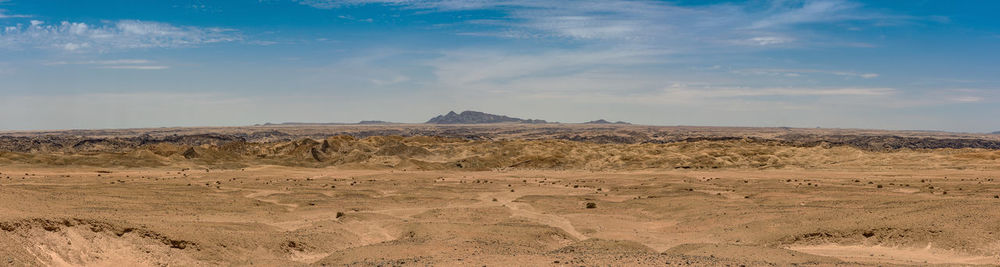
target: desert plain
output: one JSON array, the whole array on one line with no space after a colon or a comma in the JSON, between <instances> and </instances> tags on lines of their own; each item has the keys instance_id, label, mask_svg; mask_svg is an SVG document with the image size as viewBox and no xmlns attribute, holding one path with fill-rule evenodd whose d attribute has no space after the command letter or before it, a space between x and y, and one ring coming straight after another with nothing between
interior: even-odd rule
<instances>
[{"instance_id":1,"label":"desert plain","mask_svg":"<svg viewBox=\"0 0 1000 267\"><path fill-rule=\"evenodd\" d=\"M827 129L494 124L490 125L310 125L203 128L174 128L0 133L0 266L620 266L798 266L1000 265L1000 138L996 135Z\"/></svg>"}]
</instances>

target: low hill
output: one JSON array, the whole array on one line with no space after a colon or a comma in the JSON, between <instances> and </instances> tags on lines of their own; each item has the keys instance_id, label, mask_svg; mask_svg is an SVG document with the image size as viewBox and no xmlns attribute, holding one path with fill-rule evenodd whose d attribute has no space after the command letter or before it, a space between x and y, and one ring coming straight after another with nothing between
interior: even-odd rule
<instances>
[{"instance_id":1,"label":"low hill","mask_svg":"<svg viewBox=\"0 0 1000 267\"><path fill-rule=\"evenodd\" d=\"M533 119L524 119L486 113L475 111L464 111L460 113L456 113L451 110L448 114L436 116L425 123L434 124L475 124L498 123L529 123L534 124L543 123L547 123L546 121Z\"/></svg>"},{"instance_id":2,"label":"low hill","mask_svg":"<svg viewBox=\"0 0 1000 267\"><path fill-rule=\"evenodd\" d=\"M379 120L363 120L357 123L362 125L369 124L397 124L394 122L385 121Z\"/></svg>"},{"instance_id":3,"label":"low hill","mask_svg":"<svg viewBox=\"0 0 1000 267\"><path fill-rule=\"evenodd\" d=\"M585 124L622 124L626 125L631 124L631 123L623 121L618 121L614 122L608 121L604 119L600 119L598 120L597 120L585 122Z\"/></svg>"},{"instance_id":4,"label":"low hill","mask_svg":"<svg viewBox=\"0 0 1000 267\"><path fill-rule=\"evenodd\" d=\"M240 168L263 165L310 167L339 167L365 169L394 168L414 170L440 170L449 169L482 170L514 168L523 169L580 170L702 169L739 168L771 169L838 168L853 169L888 166L915 170L923 168L960 168L997 170L1000 153L998 142L977 144L991 147L941 150L927 149L907 149L887 150L865 147L834 138L812 143L754 138L702 138L659 143L655 142L618 143L622 138L604 138L590 139L577 136L561 139L529 139L496 141L428 136L370 136L362 138L346 135L332 136L320 139L303 138L285 141L249 142L244 137L206 134L187 136L115 138L45 137L0 137L0 167L15 164L37 164L51 166L140 167L171 166L225 168ZM935 145L929 140L911 140L922 146ZM903 143L890 142L892 147L903 147ZM961 143L938 140L956 146ZM871 139L880 144L887 140Z\"/></svg>"}]
</instances>

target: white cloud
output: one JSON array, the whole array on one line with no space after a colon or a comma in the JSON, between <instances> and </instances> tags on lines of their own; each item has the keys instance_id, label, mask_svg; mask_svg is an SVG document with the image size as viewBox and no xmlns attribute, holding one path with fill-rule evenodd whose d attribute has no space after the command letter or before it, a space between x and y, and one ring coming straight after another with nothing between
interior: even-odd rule
<instances>
[{"instance_id":1,"label":"white cloud","mask_svg":"<svg viewBox=\"0 0 1000 267\"><path fill-rule=\"evenodd\" d=\"M977 103L994 102L1000 99L1000 90L996 89L982 89L960 88L955 88L953 89L941 89L930 92L927 96L927 98L938 102L945 101L953 103Z\"/></svg>"},{"instance_id":2,"label":"white cloud","mask_svg":"<svg viewBox=\"0 0 1000 267\"><path fill-rule=\"evenodd\" d=\"M74 61L70 62L68 61L64 61L48 62L43 65L108 65L131 64L145 64L152 63L152 61L144 59L115 59L113 60L101 60L79 61Z\"/></svg>"},{"instance_id":3,"label":"white cloud","mask_svg":"<svg viewBox=\"0 0 1000 267\"><path fill-rule=\"evenodd\" d=\"M673 69L658 69L669 52L646 49L621 49L616 47L607 49L557 50L535 53L521 53L475 50L448 51L441 57L427 63L434 71L438 83L429 86L448 90L458 98L506 97L511 96L521 99L580 104L610 104L673 105L697 107L708 106L723 109L730 105L757 110L794 108L806 108L826 100L826 105L856 105L877 106L897 102L895 98L904 92L891 88L867 87L862 85L813 87L737 86L745 83L739 79L728 79L723 76L692 77L683 72L672 75ZM753 70L757 72L778 75L800 75L808 73L860 77L866 74L835 71L801 70L779 70Z\"/></svg>"},{"instance_id":4,"label":"white cloud","mask_svg":"<svg viewBox=\"0 0 1000 267\"><path fill-rule=\"evenodd\" d=\"M524 0L297 0L302 4L324 9L329 9L376 4L423 11L442 12L469 10L495 10L506 14L496 19L473 19L465 22L493 26L494 29L477 32L463 32L459 34L516 38L562 38L578 40L609 40L657 45L680 49L696 49L708 46L749 46L753 47L787 45L809 41L805 37L816 38L807 34L798 34L795 26L814 23L859 22L884 23L909 18L881 14L864 10L862 5L845 0L771 1L763 8L753 4L725 4L682 6L662 1L624 0L556 0L546 1Z\"/></svg>"},{"instance_id":5,"label":"white cloud","mask_svg":"<svg viewBox=\"0 0 1000 267\"><path fill-rule=\"evenodd\" d=\"M51 66L70 65L85 65L96 66L96 68L105 69L143 70L157 70L168 69L170 66L160 65L154 65L155 62L147 59L115 59L111 60L99 60L77 61L59 61L43 63L43 65Z\"/></svg>"},{"instance_id":6,"label":"white cloud","mask_svg":"<svg viewBox=\"0 0 1000 267\"><path fill-rule=\"evenodd\" d=\"M589 46L583 48L549 49L538 51L510 51L482 49L447 50L439 57L425 62L433 71L436 81L427 87L444 89L460 101L475 101L479 98L512 98L516 101L556 101L568 105L664 105L695 107L711 106L716 109L729 110L727 106L737 106L741 109L763 110L774 109L807 109L811 106L855 106L878 107L889 104L899 106L927 105L908 98L911 93L891 88L866 85L866 80L878 77L877 73L830 70L800 69L750 69L734 70L717 64L697 71L682 67L689 63L673 50L660 50L645 46ZM823 75L854 78L821 85L808 81L791 83L774 83L773 79L751 80L733 74L788 76L804 76Z\"/></svg>"},{"instance_id":7,"label":"white cloud","mask_svg":"<svg viewBox=\"0 0 1000 267\"><path fill-rule=\"evenodd\" d=\"M897 90L890 88L836 88L832 89L792 88L765 88L761 89L743 88L731 88L733 89L709 90L690 90L680 91L686 94L691 94L709 98L730 97L757 96L881 96L894 94ZM667 92L675 92L669 90Z\"/></svg>"},{"instance_id":8,"label":"white cloud","mask_svg":"<svg viewBox=\"0 0 1000 267\"><path fill-rule=\"evenodd\" d=\"M762 37L754 37L747 40L750 43L762 46L777 45L789 43L794 41L793 39L784 37L770 36L764 36Z\"/></svg>"},{"instance_id":9,"label":"white cloud","mask_svg":"<svg viewBox=\"0 0 1000 267\"><path fill-rule=\"evenodd\" d=\"M37 20L32 20L29 25L7 26L0 34L0 48L15 49L35 48L52 49L67 51L97 51L101 52L120 49L190 47L214 43L229 42L240 40L240 35L234 31L220 28L205 28L176 26L164 23L129 20L125 20L97 25L93 25L85 23L64 21L57 24L50 24Z\"/></svg>"},{"instance_id":10,"label":"white cloud","mask_svg":"<svg viewBox=\"0 0 1000 267\"><path fill-rule=\"evenodd\" d=\"M397 1L389 0L294 0L294 1L304 5L312 6L313 7L323 9L329 9L345 7L350 6L370 4L401 4L407 2L402 0Z\"/></svg>"},{"instance_id":11,"label":"white cloud","mask_svg":"<svg viewBox=\"0 0 1000 267\"><path fill-rule=\"evenodd\" d=\"M835 103L839 106L860 106L879 107L891 102L900 91L890 88L802 88L798 87L782 88L720 87L691 87L683 86L677 87L669 87L650 92L634 94L623 94L612 92L542 92L528 95L524 97L547 99L556 99L567 102L599 104L656 105L670 105L678 107L693 107L701 109L708 107L731 110L772 110L795 109L829 108L831 103Z\"/></svg>"},{"instance_id":12,"label":"white cloud","mask_svg":"<svg viewBox=\"0 0 1000 267\"><path fill-rule=\"evenodd\" d=\"M733 71L733 73L740 74L762 75L773 76L781 75L789 77L798 77L804 74L820 74L840 76L864 78L865 79L870 79L879 77L880 75L876 73L863 73L844 71L814 70L816 69L745 69L743 70L739 70Z\"/></svg>"},{"instance_id":13,"label":"white cloud","mask_svg":"<svg viewBox=\"0 0 1000 267\"><path fill-rule=\"evenodd\" d=\"M960 96L952 98L953 101L958 102L969 103L980 102L984 100L984 98L983 97L973 96Z\"/></svg>"},{"instance_id":14,"label":"white cloud","mask_svg":"<svg viewBox=\"0 0 1000 267\"><path fill-rule=\"evenodd\" d=\"M503 84L522 79L544 77L563 76L609 66L614 67L620 67L659 63L658 57L668 54L670 52L651 49L633 49L617 48L613 49L579 50L573 51L549 51L540 53L520 54L513 54L505 52L473 50L451 51L444 52L444 56L429 62L439 80L448 85L455 88L474 88L478 85Z\"/></svg>"},{"instance_id":15,"label":"white cloud","mask_svg":"<svg viewBox=\"0 0 1000 267\"><path fill-rule=\"evenodd\" d=\"M363 18L363 19L352 17L354 16L346 15L339 15L338 18L350 21L365 22L369 22L369 23L374 21L374 19L370 18Z\"/></svg>"},{"instance_id":16,"label":"white cloud","mask_svg":"<svg viewBox=\"0 0 1000 267\"><path fill-rule=\"evenodd\" d=\"M760 29L778 27L799 24L837 21L856 20L866 20L883 17L879 15L858 15L859 4L841 0L824 0L820 1L774 1L771 12L772 14L758 20L751 24L750 28Z\"/></svg>"},{"instance_id":17,"label":"white cloud","mask_svg":"<svg viewBox=\"0 0 1000 267\"><path fill-rule=\"evenodd\" d=\"M819 101L830 101L829 105L880 105L906 93L894 89L868 86L862 81L879 77L877 73L861 72L810 70L756 70L745 73L793 77L819 75L847 77L842 84L815 85L801 79L799 83L775 85L772 81L752 83L723 71L678 71L677 66L686 64L692 54L708 54L717 58L718 54L819 45L834 45L856 43L852 40L831 40L820 32L808 31L807 24L849 22L854 25L901 18L869 12L858 4L837 0L770 1L764 6L747 3L681 6L667 1L619 0L559 0L547 1L513 0L450 1L420 0L401 1L391 0L309 0L298 3L326 9L344 8L361 5L385 5L402 12L449 12L479 10L493 10L501 15L490 17L472 16L455 24L435 25L435 29L456 28L456 34L518 39L551 39L573 43L572 48L507 51L500 49L465 49L440 51L441 56L425 62L436 78L424 87L440 89L457 98L475 99L485 95L558 100L568 102L632 103L723 106L734 105L764 109L787 106L808 106ZM390 84L393 74L370 80L375 84ZM802 103L775 103L793 98ZM664 89L664 84L682 84Z\"/></svg>"},{"instance_id":18,"label":"white cloud","mask_svg":"<svg viewBox=\"0 0 1000 267\"><path fill-rule=\"evenodd\" d=\"M110 66L105 66L100 68L109 69L115 69L136 70L161 70L170 68L168 66L156 65L114 65Z\"/></svg>"},{"instance_id":19,"label":"white cloud","mask_svg":"<svg viewBox=\"0 0 1000 267\"><path fill-rule=\"evenodd\" d=\"M0 19L15 18L27 18L31 17L30 15L10 14L7 13L7 10L3 9L0 9ZM3 2L1 1L0 1L1 4Z\"/></svg>"}]
</instances>

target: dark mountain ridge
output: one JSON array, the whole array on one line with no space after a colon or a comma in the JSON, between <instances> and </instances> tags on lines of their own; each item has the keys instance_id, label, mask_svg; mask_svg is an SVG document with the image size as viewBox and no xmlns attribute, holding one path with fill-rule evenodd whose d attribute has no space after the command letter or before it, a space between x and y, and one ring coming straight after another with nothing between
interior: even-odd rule
<instances>
[{"instance_id":1,"label":"dark mountain ridge","mask_svg":"<svg viewBox=\"0 0 1000 267\"><path fill-rule=\"evenodd\" d=\"M620 124L627 125L631 124L631 123L623 121L618 121L614 122L608 121L604 119L600 119L598 120L597 120L585 122L585 124Z\"/></svg>"},{"instance_id":2,"label":"dark mountain ridge","mask_svg":"<svg viewBox=\"0 0 1000 267\"><path fill-rule=\"evenodd\" d=\"M498 123L524 123L535 124L548 123L543 120L514 118L502 115L498 115L475 111L464 111L460 113L456 113L451 110L448 114L437 116L427 121L428 124L475 124Z\"/></svg>"}]
</instances>

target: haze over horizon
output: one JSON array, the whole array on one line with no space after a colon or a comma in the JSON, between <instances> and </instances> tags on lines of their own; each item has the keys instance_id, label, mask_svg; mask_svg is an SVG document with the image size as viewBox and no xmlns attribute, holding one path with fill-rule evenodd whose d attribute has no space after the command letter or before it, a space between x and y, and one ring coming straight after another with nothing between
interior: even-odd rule
<instances>
[{"instance_id":1,"label":"haze over horizon","mask_svg":"<svg viewBox=\"0 0 1000 267\"><path fill-rule=\"evenodd\" d=\"M175 126L239 126L270 122L354 122L365 120L420 122L449 111L473 110L521 118L565 122L582 122L600 119L650 125L772 126L990 132L1000 130L1000 67L1000 19L994 15L1000 2L912 1L873 2L841 0L682 1L372 0L147 1L108 0L100 1L0 0L0 130L131 128Z\"/></svg>"}]
</instances>

